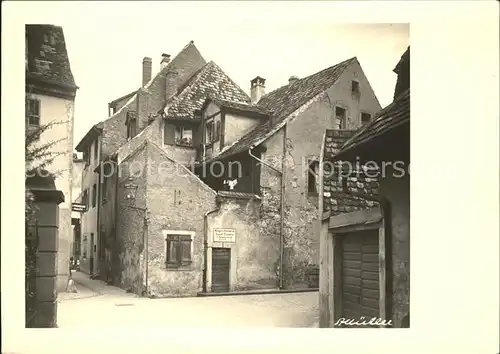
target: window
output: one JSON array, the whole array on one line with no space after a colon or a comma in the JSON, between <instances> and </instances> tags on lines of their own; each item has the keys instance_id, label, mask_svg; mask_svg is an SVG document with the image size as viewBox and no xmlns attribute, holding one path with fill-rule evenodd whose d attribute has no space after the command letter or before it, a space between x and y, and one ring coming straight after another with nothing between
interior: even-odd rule
<instances>
[{"instance_id":1,"label":"window","mask_svg":"<svg viewBox=\"0 0 500 354\"><path fill-rule=\"evenodd\" d=\"M358 81L354 81L353 79L351 86L351 90L353 94L360 94L360 85Z\"/></svg>"},{"instance_id":2,"label":"window","mask_svg":"<svg viewBox=\"0 0 500 354\"><path fill-rule=\"evenodd\" d=\"M172 233L166 232L165 243L166 241L166 266L169 268L175 268L191 264L192 256L192 233L182 233L173 231Z\"/></svg>"},{"instance_id":3,"label":"window","mask_svg":"<svg viewBox=\"0 0 500 354\"><path fill-rule=\"evenodd\" d=\"M97 186L95 183L92 188L92 207L94 208L96 206L97 196Z\"/></svg>"},{"instance_id":4,"label":"window","mask_svg":"<svg viewBox=\"0 0 500 354\"><path fill-rule=\"evenodd\" d=\"M206 123L206 144L211 144L213 141L214 136L214 132L213 121Z\"/></svg>"},{"instance_id":5,"label":"window","mask_svg":"<svg viewBox=\"0 0 500 354\"><path fill-rule=\"evenodd\" d=\"M217 122L212 121L208 122L206 126L206 144L210 144L219 141L221 132L221 124L220 120L216 121Z\"/></svg>"},{"instance_id":6,"label":"window","mask_svg":"<svg viewBox=\"0 0 500 354\"><path fill-rule=\"evenodd\" d=\"M26 116L27 124L30 126L39 126L40 124L40 101L36 99L31 99L27 98L26 103Z\"/></svg>"},{"instance_id":7,"label":"window","mask_svg":"<svg viewBox=\"0 0 500 354\"><path fill-rule=\"evenodd\" d=\"M82 202L85 206L85 211L87 211L89 206L88 190L84 190L82 198Z\"/></svg>"},{"instance_id":8,"label":"window","mask_svg":"<svg viewBox=\"0 0 500 354\"><path fill-rule=\"evenodd\" d=\"M309 194L313 194L315 195L319 193L319 162L317 161L312 161L309 163L308 176L308 192Z\"/></svg>"},{"instance_id":9,"label":"window","mask_svg":"<svg viewBox=\"0 0 500 354\"><path fill-rule=\"evenodd\" d=\"M90 154L91 148L90 146L84 151L83 152L83 159L85 162L85 168L89 166L90 164Z\"/></svg>"},{"instance_id":10,"label":"window","mask_svg":"<svg viewBox=\"0 0 500 354\"><path fill-rule=\"evenodd\" d=\"M98 141L97 139L94 143L94 161L97 161L98 159Z\"/></svg>"},{"instance_id":11,"label":"window","mask_svg":"<svg viewBox=\"0 0 500 354\"><path fill-rule=\"evenodd\" d=\"M335 114L336 120L338 127L338 129L346 129L346 109L345 109L341 107L336 107L335 110Z\"/></svg>"},{"instance_id":12,"label":"window","mask_svg":"<svg viewBox=\"0 0 500 354\"><path fill-rule=\"evenodd\" d=\"M186 128L182 126L176 126L175 131L175 141L176 145L189 146L193 146L192 138L193 136L193 132L191 128Z\"/></svg>"},{"instance_id":13,"label":"window","mask_svg":"<svg viewBox=\"0 0 500 354\"><path fill-rule=\"evenodd\" d=\"M127 126L127 138L130 139L134 138L136 135L137 123L135 118L133 118L129 120Z\"/></svg>"},{"instance_id":14,"label":"window","mask_svg":"<svg viewBox=\"0 0 500 354\"><path fill-rule=\"evenodd\" d=\"M362 124L366 124L366 123L370 122L371 118L371 114L367 113L361 113L361 122Z\"/></svg>"}]
</instances>

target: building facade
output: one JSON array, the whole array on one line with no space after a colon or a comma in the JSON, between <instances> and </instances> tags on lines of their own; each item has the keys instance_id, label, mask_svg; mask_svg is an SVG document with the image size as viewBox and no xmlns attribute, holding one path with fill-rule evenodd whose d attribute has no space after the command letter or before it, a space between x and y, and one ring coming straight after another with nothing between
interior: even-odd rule
<instances>
[{"instance_id":1,"label":"building facade","mask_svg":"<svg viewBox=\"0 0 500 354\"><path fill-rule=\"evenodd\" d=\"M40 144L56 142L51 148L57 155L51 165L47 167L48 171L56 174L55 187L64 193L64 201L59 204L58 262L57 292L65 291L69 275L69 262L73 235L71 219L73 152L73 139L74 103L77 89L70 65L65 43L63 29L57 26L49 25L26 25L26 124L28 128L43 126L51 124L50 128L43 132L39 140Z\"/></svg>"},{"instance_id":2,"label":"building facade","mask_svg":"<svg viewBox=\"0 0 500 354\"><path fill-rule=\"evenodd\" d=\"M334 145L335 132L327 131L324 147L324 166L342 161L347 162L359 161L361 165L378 167L370 169L354 170L343 176L325 171L322 186L324 212L321 232L320 281L320 327L364 327L368 325L378 327L407 328L410 324L410 225L410 178L409 174L410 152L410 59L409 47L394 70L398 76L393 102L378 113L373 122L338 144ZM364 203L365 207L356 211L340 210L332 202L334 197ZM377 188L360 190L363 183L359 179L360 174L377 182ZM358 185L347 184L354 179Z\"/></svg>"},{"instance_id":3,"label":"building facade","mask_svg":"<svg viewBox=\"0 0 500 354\"><path fill-rule=\"evenodd\" d=\"M151 296L189 296L201 292L224 292L240 290L312 287L307 275L319 264L319 190L318 169L322 138L325 128L349 131L367 123L381 108L356 57L302 79L292 77L287 85L265 95L265 79L257 77L250 82L250 96L239 87L213 62L206 62L191 41L176 57L162 56L160 70L155 76L151 75L151 59L143 60L143 87L108 104L111 117L92 128L76 149L84 151L97 141L100 147L97 167L91 171L99 176L97 216L82 234L95 230L100 241L96 248L104 250L99 274L101 278L139 294ZM235 175L229 174L232 165L237 171Z\"/></svg>"}]
</instances>

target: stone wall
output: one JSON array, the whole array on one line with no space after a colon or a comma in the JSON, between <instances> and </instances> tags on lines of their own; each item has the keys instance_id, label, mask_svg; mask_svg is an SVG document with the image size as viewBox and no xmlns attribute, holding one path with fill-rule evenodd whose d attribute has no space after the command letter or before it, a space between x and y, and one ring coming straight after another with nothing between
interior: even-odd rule
<instances>
[{"instance_id":1,"label":"stone wall","mask_svg":"<svg viewBox=\"0 0 500 354\"><path fill-rule=\"evenodd\" d=\"M230 284L230 291L260 289L275 289L278 285L276 269L279 252L279 239L275 237L275 230L265 234L261 234L259 225L261 200L250 194L242 196L242 193L224 192L225 197L220 197L219 211L210 215L208 219L208 265L207 270L208 292L211 288L211 251L212 247L231 249ZM228 243L214 242L213 237L215 228L227 228L234 229L236 234L235 243Z\"/></svg>"}]
</instances>

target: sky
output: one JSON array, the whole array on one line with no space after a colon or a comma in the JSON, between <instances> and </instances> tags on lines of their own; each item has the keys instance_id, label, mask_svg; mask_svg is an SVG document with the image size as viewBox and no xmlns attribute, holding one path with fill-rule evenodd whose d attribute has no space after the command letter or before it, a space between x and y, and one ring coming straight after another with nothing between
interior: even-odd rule
<instances>
[{"instance_id":1,"label":"sky","mask_svg":"<svg viewBox=\"0 0 500 354\"><path fill-rule=\"evenodd\" d=\"M258 7L250 6L240 13L240 17L226 17L222 11L218 16L210 16L217 11L196 2L177 3L159 2L149 6L137 7L135 3L120 3L120 8L104 3L94 6L71 7L53 23L63 28L72 71L78 88L75 106L74 145L78 143L92 126L108 117L107 103L136 89L141 85L142 59L147 56L153 58L153 76L158 72L162 52L175 56L191 39L207 62L212 60L219 66L244 90L249 93L251 79L258 75L266 79L266 93L287 84L289 76L304 77L352 57L357 57L383 108L392 101L396 75L392 71L409 44L409 24L357 23L340 23L333 21L300 21L293 19L277 20L271 16L274 9L263 4Z\"/></svg>"}]
</instances>

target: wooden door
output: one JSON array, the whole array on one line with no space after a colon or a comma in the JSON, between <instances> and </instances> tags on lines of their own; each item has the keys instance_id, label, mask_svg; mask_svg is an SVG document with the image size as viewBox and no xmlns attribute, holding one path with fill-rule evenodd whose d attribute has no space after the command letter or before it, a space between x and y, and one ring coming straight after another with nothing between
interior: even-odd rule
<instances>
[{"instance_id":1,"label":"wooden door","mask_svg":"<svg viewBox=\"0 0 500 354\"><path fill-rule=\"evenodd\" d=\"M230 268L231 250L228 248L212 248L212 284L211 286L212 292L228 292L230 288L229 285L230 272Z\"/></svg>"},{"instance_id":2,"label":"wooden door","mask_svg":"<svg viewBox=\"0 0 500 354\"><path fill-rule=\"evenodd\" d=\"M342 238L342 317L360 322L369 320L374 317L378 319L380 315L379 306L379 298L380 294L379 281L379 251L378 230L352 232ZM344 326L351 328L356 326ZM361 328L368 328L366 325Z\"/></svg>"}]
</instances>

